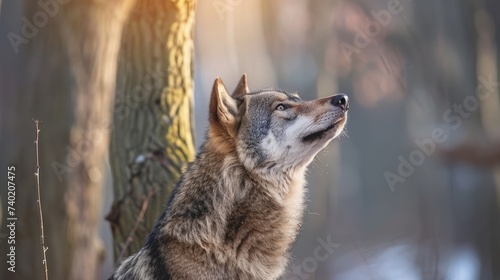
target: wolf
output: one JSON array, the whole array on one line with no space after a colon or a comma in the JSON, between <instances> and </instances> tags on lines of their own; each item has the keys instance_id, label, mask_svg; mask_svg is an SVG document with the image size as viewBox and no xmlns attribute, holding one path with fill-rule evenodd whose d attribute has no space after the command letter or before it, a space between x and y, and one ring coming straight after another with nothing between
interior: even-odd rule
<instances>
[{"instance_id":1,"label":"wolf","mask_svg":"<svg viewBox=\"0 0 500 280\"><path fill-rule=\"evenodd\" d=\"M247 76L243 75L231 96L219 77L215 80L211 94L209 108L209 126L204 143L194 161L189 164L171 195L165 209L150 234L144 247L137 253L124 260L109 279L119 280L128 279L224 280L229 279L278 279L287 267L288 252L298 233L302 219L306 168L317 153L342 132L346 122L349 105L347 95L341 94L305 102L296 94L278 90L263 90L249 92Z\"/></svg>"}]
</instances>

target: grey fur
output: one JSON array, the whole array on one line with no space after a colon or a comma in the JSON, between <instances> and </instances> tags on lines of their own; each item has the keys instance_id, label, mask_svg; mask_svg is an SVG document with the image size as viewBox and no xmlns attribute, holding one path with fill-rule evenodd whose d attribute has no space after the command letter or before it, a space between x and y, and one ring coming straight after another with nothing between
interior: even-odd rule
<instances>
[{"instance_id":1,"label":"grey fur","mask_svg":"<svg viewBox=\"0 0 500 280\"><path fill-rule=\"evenodd\" d=\"M199 280L234 279L277 279L287 267L288 252L299 230L303 212L304 172L316 153L341 132L346 121L346 111L332 105L328 98L311 101L303 101L293 94L270 90L248 93L245 75L237 88L246 92L235 92L232 99L219 79L215 82L210 105L210 125L206 140L199 153L182 176L165 210L152 231L145 246L136 254L123 261L110 279L195 279ZM279 111L275 104L284 104L291 107ZM312 140L304 141L311 136Z\"/></svg>"}]
</instances>

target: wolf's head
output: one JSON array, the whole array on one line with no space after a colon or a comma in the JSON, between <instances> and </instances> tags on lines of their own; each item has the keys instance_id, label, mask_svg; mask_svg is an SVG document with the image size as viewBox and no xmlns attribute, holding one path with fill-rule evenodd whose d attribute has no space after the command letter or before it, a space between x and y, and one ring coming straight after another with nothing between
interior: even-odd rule
<instances>
[{"instance_id":1,"label":"wolf's head","mask_svg":"<svg viewBox=\"0 0 500 280\"><path fill-rule=\"evenodd\" d=\"M211 94L209 115L210 121L210 127L208 133L208 140L219 152L227 154L236 153L239 160L247 169L254 170L264 169L270 172L274 169L287 170L307 166L318 152L332 140L340 134L346 122L349 107L347 96L343 94L307 101L302 100L297 94L274 90L265 90L250 92L248 88L246 75L244 74L235 90L231 96L220 79L216 78Z\"/></svg>"}]
</instances>

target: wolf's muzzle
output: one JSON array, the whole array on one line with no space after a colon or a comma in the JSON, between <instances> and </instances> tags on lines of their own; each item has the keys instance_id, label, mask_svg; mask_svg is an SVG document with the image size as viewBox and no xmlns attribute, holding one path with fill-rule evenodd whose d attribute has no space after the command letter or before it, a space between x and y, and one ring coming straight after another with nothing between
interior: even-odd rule
<instances>
[{"instance_id":1,"label":"wolf's muzzle","mask_svg":"<svg viewBox=\"0 0 500 280\"><path fill-rule=\"evenodd\" d=\"M334 95L331 100L331 104L337 107L343 108L341 109L346 112L347 110L348 112L349 108L348 96L342 93L336 95Z\"/></svg>"}]
</instances>

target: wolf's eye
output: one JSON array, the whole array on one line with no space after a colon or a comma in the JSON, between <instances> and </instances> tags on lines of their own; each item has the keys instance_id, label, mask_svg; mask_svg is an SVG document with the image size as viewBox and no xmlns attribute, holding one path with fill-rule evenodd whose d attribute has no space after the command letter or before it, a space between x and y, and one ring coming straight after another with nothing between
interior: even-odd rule
<instances>
[{"instance_id":1,"label":"wolf's eye","mask_svg":"<svg viewBox=\"0 0 500 280\"><path fill-rule=\"evenodd\" d=\"M276 106L276 110L282 111L286 109L286 106L283 104L279 104Z\"/></svg>"}]
</instances>

